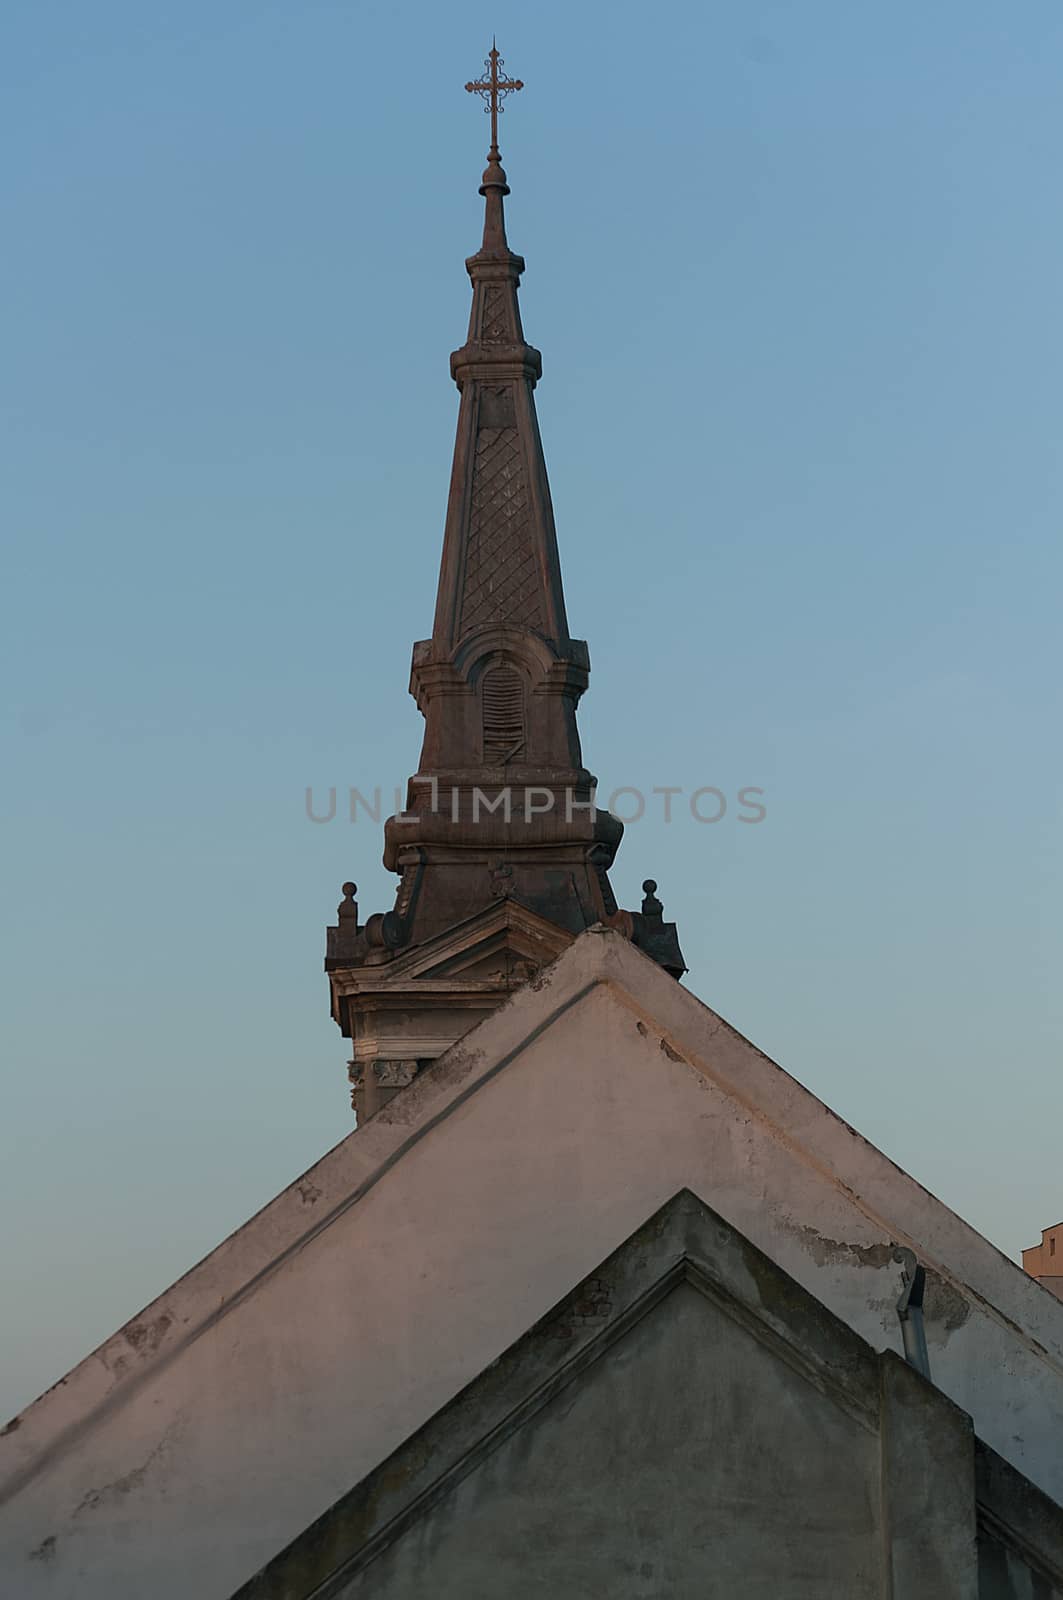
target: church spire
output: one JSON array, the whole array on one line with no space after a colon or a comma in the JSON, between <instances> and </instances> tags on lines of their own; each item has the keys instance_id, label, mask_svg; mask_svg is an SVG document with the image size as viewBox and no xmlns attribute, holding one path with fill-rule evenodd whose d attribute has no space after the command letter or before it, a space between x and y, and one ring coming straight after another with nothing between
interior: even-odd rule
<instances>
[{"instance_id":1,"label":"church spire","mask_svg":"<svg viewBox=\"0 0 1063 1600\"><path fill-rule=\"evenodd\" d=\"M672 924L663 923L659 901L637 913L619 910L607 877L624 825L595 806L595 779L583 766L575 712L590 673L587 645L569 636L552 505L533 396L543 368L539 352L525 341L517 299L524 260L508 248L503 205L509 191L497 141L503 99L524 86L500 72L503 62L493 43L483 77L465 86L484 97L491 120L491 144L480 190L486 204L482 245L466 262L473 295L466 343L451 356L449 369L461 394L432 637L414 645L410 687L426 722L419 769L409 783L406 810L385 823L384 864L401 877L394 910L360 924L350 895L327 945L334 1016L356 1047L351 1072L358 1115L367 1116L588 926L602 922L623 932L678 977L685 970Z\"/></svg>"}]
</instances>

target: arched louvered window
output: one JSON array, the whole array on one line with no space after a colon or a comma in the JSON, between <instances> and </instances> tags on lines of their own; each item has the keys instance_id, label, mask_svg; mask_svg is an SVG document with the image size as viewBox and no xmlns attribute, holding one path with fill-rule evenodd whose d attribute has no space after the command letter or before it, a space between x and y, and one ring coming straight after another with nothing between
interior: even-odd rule
<instances>
[{"instance_id":1,"label":"arched louvered window","mask_svg":"<svg viewBox=\"0 0 1063 1600\"><path fill-rule=\"evenodd\" d=\"M491 665L484 673L482 679L483 745L485 765L503 765L517 757L522 752L525 739L524 716L524 688L521 674L507 663Z\"/></svg>"}]
</instances>

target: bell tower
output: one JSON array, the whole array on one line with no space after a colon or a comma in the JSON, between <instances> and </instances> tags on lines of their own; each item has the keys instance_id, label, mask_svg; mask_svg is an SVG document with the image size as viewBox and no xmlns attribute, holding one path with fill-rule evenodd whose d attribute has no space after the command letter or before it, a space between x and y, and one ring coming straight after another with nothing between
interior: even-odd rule
<instances>
[{"instance_id":1,"label":"bell tower","mask_svg":"<svg viewBox=\"0 0 1063 1600\"><path fill-rule=\"evenodd\" d=\"M665 924L652 885L640 914L619 910L608 877L624 825L595 805L595 779L583 764L575 713L590 673L587 645L569 635L552 504L533 396L543 361L524 336L517 295L525 261L508 248L503 205L509 190L498 147L498 119L504 98L524 85L500 73L503 62L493 45L484 76L465 88L484 97L491 120L491 143L480 189L485 205L482 245L465 263L473 288L467 340L449 359L460 402L432 637L414 644L410 688L426 721L419 767L408 784L406 811L385 823L384 863L400 877L395 909L360 924L352 884L329 933L327 958L334 1018L355 1044L351 1070L354 1106L362 1120L588 927L599 922L617 928L678 977L685 971L673 924Z\"/></svg>"}]
</instances>

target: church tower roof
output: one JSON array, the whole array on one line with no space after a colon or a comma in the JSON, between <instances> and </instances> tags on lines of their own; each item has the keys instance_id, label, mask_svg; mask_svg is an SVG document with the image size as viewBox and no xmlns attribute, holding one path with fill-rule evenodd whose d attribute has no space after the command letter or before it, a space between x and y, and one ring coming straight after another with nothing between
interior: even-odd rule
<instances>
[{"instance_id":1,"label":"church tower roof","mask_svg":"<svg viewBox=\"0 0 1063 1600\"><path fill-rule=\"evenodd\" d=\"M432 637L414 645L410 688L426 721L419 770L409 781L406 810L385 823L384 864L400 878L395 908L360 925L351 884L327 943L333 1014L356 1048L351 1070L356 1110L367 1116L587 927L602 922L630 938L678 978L685 969L672 923L667 925L650 879L640 913L619 909L607 876L624 829L618 819L595 806L595 778L584 766L575 714L590 673L587 645L569 634L552 503L533 396L543 361L524 336L517 294L525 261L508 247L503 206L509 189L497 141L503 99L524 86L501 72L503 61L493 44L483 77L465 86L485 98L492 138L479 193L484 197L483 243L465 263L473 289L467 340L449 359L460 402Z\"/></svg>"}]
</instances>

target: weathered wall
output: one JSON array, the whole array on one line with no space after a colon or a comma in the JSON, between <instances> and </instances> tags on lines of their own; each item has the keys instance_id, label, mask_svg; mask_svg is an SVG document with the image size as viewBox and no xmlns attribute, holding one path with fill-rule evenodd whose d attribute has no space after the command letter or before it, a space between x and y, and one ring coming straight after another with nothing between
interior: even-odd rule
<instances>
[{"instance_id":1,"label":"weathered wall","mask_svg":"<svg viewBox=\"0 0 1063 1600\"><path fill-rule=\"evenodd\" d=\"M362 1596L460 1595L466 1600L581 1594L683 1600L686 1596L889 1596L896 1600L977 1600L975 1442L969 1419L892 1352L877 1353L689 1191L682 1191L531 1331L240 1589L234 1600L352 1600Z\"/></svg>"},{"instance_id":2,"label":"weathered wall","mask_svg":"<svg viewBox=\"0 0 1063 1600\"><path fill-rule=\"evenodd\" d=\"M881 1600L883 1559L878 1436L685 1284L673 1292L581 1379L491 1455L353 1582L335 1590L336 1600L460 1600L504 1594L507 1600L548 1600L576 1593L588 1600L653 1600L666 1595L697 1595L703 1600L820 1600L831 1594L850 1600Z\"/></svg>"},{"instance_id":3,"label":"weathered wall","mask_svg":"<svg viewBox=\"0 0 1063 1600\"><path fill-rule=\"evenodd\" d=\"M979 1538L979 1600L1063 1600L1063 1588L1035 1569L1021 1553L984 1531Z\"/></svg>"},{"instance_id":4,"label":"weathered wall","mask_svg":"<svg viewBox=\"0 0 1063 1600\"><path fill-rule=\"evenodd\" d=\"M1063 1498L1063 1307L616 935L586 934L540 984L513 1001L27 1412L4 1442L0 1570L22 1600L178 1600L221 1600L479 1372L680 1187L689 1186L876 1347L901 1348L894 1307L900 1284L892 1243L912 1246L929 1267L928 1333L935 1380L974 1420L978 1432L1057 1498Z\"/></svg>"},{"instance_id":5,"label":"weathered wall","mask_svg":"<svg viewBox=\"0 0 1063 1600\"><path fill-rule=\"evenodd\" d=\"M997 1455L979 1442L976 1451L976 1493L979 1510L978 1550L979 1600L1063 1600L1063 1508L1051 1501Z\"/></svg>"}]
</instances>

